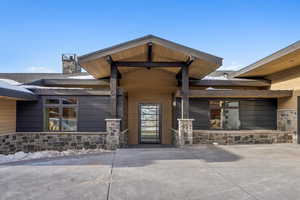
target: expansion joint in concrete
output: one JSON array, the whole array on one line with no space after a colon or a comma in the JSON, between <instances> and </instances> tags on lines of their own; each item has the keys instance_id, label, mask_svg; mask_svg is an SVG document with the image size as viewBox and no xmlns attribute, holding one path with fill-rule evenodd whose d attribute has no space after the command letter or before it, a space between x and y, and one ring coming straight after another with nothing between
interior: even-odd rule
<instances>
[{"instance_id":1,"label":"expansion joint in concrete","mask_svg":"<svg viewBox=\"0 0 300 200\"><path fill-rule=\"evenodd\" d=\"M113 175L114 163L115 161L116 151L114 151L113 154L112 162L110 170L110 174L109 177L110 175L109 179L107 193L107 198L105 199L109 200L110 198L111 186L112 188Z\"/></svg>"}]
</instances>

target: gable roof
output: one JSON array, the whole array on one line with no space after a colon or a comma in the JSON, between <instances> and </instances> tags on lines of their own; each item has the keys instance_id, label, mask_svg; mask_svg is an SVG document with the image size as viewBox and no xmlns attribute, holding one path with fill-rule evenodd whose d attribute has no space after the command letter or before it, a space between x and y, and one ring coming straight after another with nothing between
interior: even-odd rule
<instances>
[{"instance_id":1,"label":"gable roof","mask_svg":"<svg viewBox=\"0 0 300 200\"><path fill-rule=\"evenodd\" d=\"M300 65L300 41L298 41L268 56L263 58L252 64L238 71L234 76L235 77L245 77L249 78L254 77L264 77L275 73L281 71L292 68L296 66Z\"/></svg>"},{"instance_id":2,"label":"gable roof","mask_svg":"<svg viewBox=\"0 0 300 200\"><path fill-rule=\"evenodd\" d=\"M110 67L106 60L107 56L111 56L114 61L147 61L147 44L150 43L154 46L152 48L153 54L153 62L185 62L190 57L195 58L195 61L191 64L190 69L190 76L196 78L201 78L215 70L222 65L222 58L191 48L187 47L159 37L152 35L148 35L143 37L136 39L94 52L84 55L78 57L79 64L87 71L96 78L102 78L110 76ZM177 67L170 68L166 68L162 67L163 70L170 71L177 73L180 69ZM124 73L130 70L136 70L136 68L125 69L123 68L119 70Z\"/></svg>"}]
</instances>

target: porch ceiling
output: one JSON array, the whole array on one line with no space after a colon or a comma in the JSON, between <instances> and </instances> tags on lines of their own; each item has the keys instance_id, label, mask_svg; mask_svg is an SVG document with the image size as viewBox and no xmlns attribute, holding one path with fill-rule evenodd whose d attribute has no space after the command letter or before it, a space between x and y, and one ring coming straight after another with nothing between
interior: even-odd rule
<instances>
[{"instance_id":1,"label":"porch ceiling","mask_svg":"<svg viewBox=\"0 0 300 200\"><path fill-rule=\"evenodd\" d=\"M143 37L108 48L88 54L79 57L78 60L80 65L87 71L96 78L110 77L110 65L107 61L107 56L111 56L112 60L116 62L124 62L133 61L145 62L149 61L148 50L149 52L148 44L152 43L152 49L151 62L186 62L191 56L194 60L190 66L189 76L196 78L201 78L215 70L222 65L222 58L217 57L200 51L183 46L167 40L150 35ZM156 68L175 73L175 74L179 72L181 66L175 67L158 67ZM128 67L119 67L120 74L139 69L141 67Z\"/></svg>"}]
</instances>

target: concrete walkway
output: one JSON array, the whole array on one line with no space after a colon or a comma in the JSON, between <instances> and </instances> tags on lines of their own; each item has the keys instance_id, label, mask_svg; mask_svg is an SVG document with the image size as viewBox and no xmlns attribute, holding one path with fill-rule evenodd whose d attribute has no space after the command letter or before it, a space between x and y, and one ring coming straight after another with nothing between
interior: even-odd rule
<instances>
[{"instance_id":1,"label":"concrete walkway","mask_svg":"<svg viewBox=\"0 0 300 200\"><path fill-rule=\"evenodd\" d=\"M52 159L35 160L12 163L0 166L0 199L11 199L15 200L38 199L48 200L63 199L99 199L108 200L126 199L130 200L177 199L225 200L230 199L235 200L253 200L258 199L267 200L291 200L300 199L300 146L296 145L241 145L237 146L198 146L191 148L123 149L114 152L95 155L78 156Z\"/></svg>"}]
</instances>

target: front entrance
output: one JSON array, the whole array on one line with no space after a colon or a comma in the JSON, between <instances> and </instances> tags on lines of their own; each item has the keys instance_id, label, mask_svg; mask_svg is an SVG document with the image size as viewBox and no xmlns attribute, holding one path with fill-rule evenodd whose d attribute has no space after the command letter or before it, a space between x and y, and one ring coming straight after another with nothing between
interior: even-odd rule
<instances>
[{"instance_id":1,"label":"front entrance","mask_svg":"<svg viewBox=\"0 0 300 200\"><path fill-rule=\"evenodd\" d=\"M161 106L160 104L152 103L141 103L143 104L139 104L139 143L142 144L160 144L161 142L160 136L161 134Z\"/></svg>"}]
</instances>

